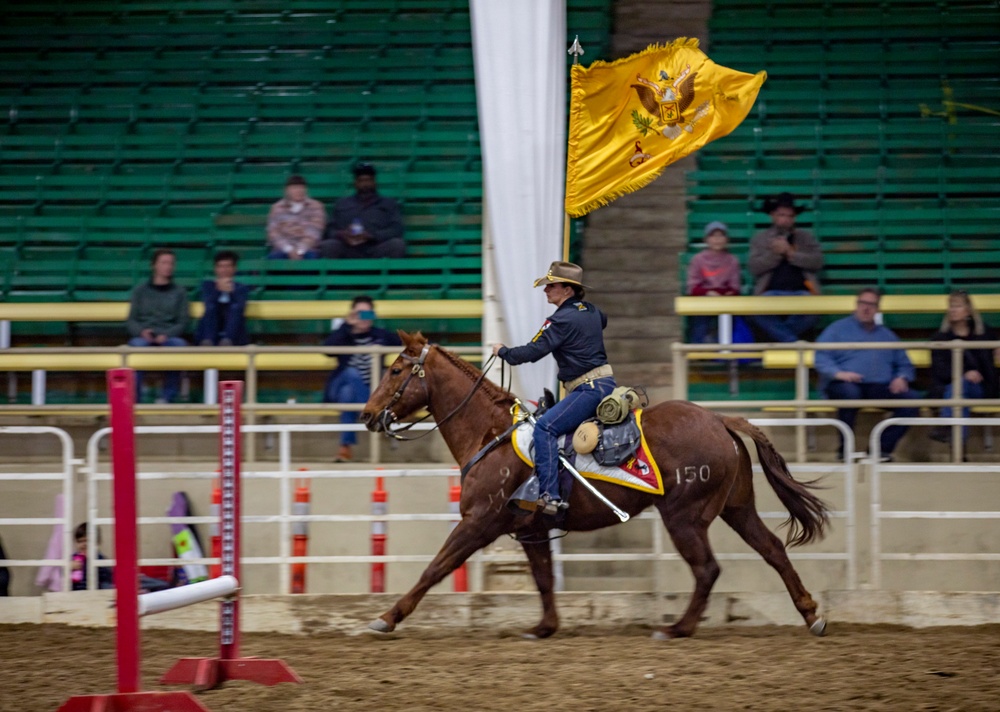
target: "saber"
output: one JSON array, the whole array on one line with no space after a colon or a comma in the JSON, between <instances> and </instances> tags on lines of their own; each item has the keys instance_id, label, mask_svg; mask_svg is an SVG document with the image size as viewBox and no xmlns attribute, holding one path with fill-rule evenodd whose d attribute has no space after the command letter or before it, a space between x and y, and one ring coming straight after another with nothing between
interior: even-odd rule
<instances>
[{"instance_id":1,"label":"saber","mask_svg":"<svg viewBox=\"0 0 1000 712\"><path fill-rule=\"evenodd\" d=\"M605 496L593 485L576 470L576 468L559 452L559 460L562 464L574 477L579 482L600 501L613 511L615 515L619 518L621 522L625 522L630 519L630 515L618 507ZM533 426L537 427L537 421L533 414L524 409L527 415L527 419Z\"/></svg>"}]
</instances>

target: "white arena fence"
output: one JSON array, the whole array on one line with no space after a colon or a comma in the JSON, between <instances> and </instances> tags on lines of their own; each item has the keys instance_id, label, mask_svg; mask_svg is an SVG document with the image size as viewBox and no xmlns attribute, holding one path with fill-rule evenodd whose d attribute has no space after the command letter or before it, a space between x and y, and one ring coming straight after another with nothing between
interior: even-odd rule
<instances>
[{"instance_id":1,"label":"white arena fence","mask_svg":"<svg viewBox=\"0 0 1000 712\"><path fill-rule=\"evenodd\" d=\"M877 433L898 422L923 426L954 424L980 427L1000 425L1000 418L892 418L881 422L873 433L871 451L876 458L861 461L848 456L845 463L789 463L792 474L803 481L821 477L830 490L820 494L831 502L832 531L841 530L835 551L829 545L790 550L790 559L840 562L844 569L842 589L879 588L882 584L881 562L888 560L1000 561L1000 535L996 531L988 543L989 552L949 552L945 554L894 551L882 552L881 530L886 519L997 519L1000 511L949 511L934 509L934 500L927 500L927 510L891 509L879 485L888 474L986 472L1000 477L1000 468L993 466L932 463L878 464ZM292 531L295 523L332 522L348 523L369 529L373 522L388 522L390 537L403 535L391 526L395 522L454 522L456 516L448 511L448 482L458 474L456 468L338 469L307 471L308 478L337 480L419 478L439 481L441 510L422 513L393 513L383 514L294 514L294 481L303 475L292 455L293 436L300 433L333 432L362 427L336 424L272 424L243 426L243 433L274 433L278 443L278 466L271 470L242 470L243 478L278 480L280 494L271 513L243 515L242 522L251 530L259 524L279 525L279 554L272 556L244 556L240 562L247 566L278 566L275 577L281 592L290 591L291 563L318 564L428 563L443 540L428 540L426 554L292 556ZM0 480L62 479L67 513L73 512L73 478L78 467L86 480L87 519L92 528L113 523L112 517L100 515L98 484L111 481L110 464L101 458L101 441L111 433L109 427L91 435L84 465L74 459L70 438L63 432L62 465L57 473L0 473ZM646 511L637 518L652 526L650 551L567 553L554 549L557 567L566 562L679 561L656 511ZM871 516L868 546L872 570L866 581L860 581L856 501L856 480L863 467L871 471ZM751 418L755 425L771 428L835 428L844 435L847 453L854 453L854 435L841 422L830 418ZM483 590L483 564L522 563L520 552L501 554L482 551L470 559L470 591ZM219 426L140 426L135 428L136 436L218 435ZM137 476L141 480L214 480L218 475L215 470L177 472L143 467ZM173 517L140 517L138 525L213 524L218 520L211 516ZM766 568L759 556L741 543L738 550L715 549L719 561L755 561ZM139 565L217 564L217 557L196 558L143 558ZM64 523L68 536L73 524L66 518L0 518L0 524L41 525ZM0 565L21 566L60 564L68 571L72 545L66 545L66 560L16 559L0 560ZM0 435L54 434L55 428L2 428ZM788 513L780 508L760 513L765 520L784 520ZM96 586L96 556L88 556L88 584ZM653 588L658 591L672 590L663 579L656 575ZM114 566L114 559L100 560L100 566ZM90 547L96 547L96 537L90 536ZM768 488L757 486L759 495ZM434 427L423 423L417 429Z\"/></svg>"}]
</instances>

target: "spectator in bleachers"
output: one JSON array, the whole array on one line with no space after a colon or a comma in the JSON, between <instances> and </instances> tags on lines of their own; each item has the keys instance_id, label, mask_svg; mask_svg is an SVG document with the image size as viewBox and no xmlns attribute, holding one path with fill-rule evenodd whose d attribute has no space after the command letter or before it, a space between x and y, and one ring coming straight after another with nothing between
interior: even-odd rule
<instances>
[{"instance_id":1,"label":"spectator in bleachers","mask_svg":"<svg viewBox=\"0 0 1000 712\"><path fill-rule=\"evenodd\" d=\"M249 343L245 314L250 291L250 287L234 280L238 262L238 255L234 252L226 250L216 253L214 260L215 279L202 281L201 296L204 306L204 313L197 327L196 342L203 346L242 346Z\"/></svg>"},{"instance_id":2,"label":"spectator in bleachers","mask_svg":"<svg viewBox=\"0 0 1000 712\"><path fill-rule=\"evenodd\" d=\"M267 232L269 251L268 257L272 259L312 259L318 257L317 247L326 225L326 212L322 203L308 196L307 183L301 175L292 175L287 179L283 198L273 204L268 215Z\"/></svg>"},{"instance_id":3,"label":"spectator in bleachers","mask_svg":"<svg viewBox=\"0 0 1000 712\"><path fill-rule=\"evenodd\" d=\"M740 294L740 267L738 259L728 251L728 227L722 221L712 221L704 228L706 248L693 257L689 265L687 276L687 293L693 296L731 296ZM691 318L691 342L696 343L706 343L718 340L717 334L711 334L716 318L707 316L696 316Z\"/></svg>"},{"instance_id":4,"label":"spectator in bleachers","mask_svg":"<svg viewBox=\"0 0 1000 712\"><path fill-rule=\"evenodd\" d=\"M380 195L377 190L376 170L371 164L360 162L352 166L356 194L341 198L336 202L332 217L326 228L320 247L320 254L327 258L397 258L405 256L404 228L400 207L396 200Z\"/></svg>"},{"instance_id":5,"label":"spectator in bleachers","mask_svg":"<svg viewBox=\"0 0 1000 712\"><path fill-rule=\"evenodd\" d=\"M173 277L176 264L175 254L170 250L161 248L154 251L151 262L152 271L150 279L135 286L132 291L126 326L129 337L128 345L134 347L186 347L187 343L181 336L187 328L189 317L189 305L186 291L174 282ZM180 393L180 373L176 371L165 372L162 402L173 402ZM135 371L136 402L141 402L143 372Z\"/></svg>"},{"instance_id":6,"label":"spectator in bleachers","mask_svg":"<svg viewBox=\"0 0 1000 712\"><path fill-rule=\"evenodd\" d=\"M904 349L878 350L845 349L841 350L816 350L815 355L815 367L820 375L820 387L828 398L836 400L883 399L910 399L920 397L909 388L915 377L915 371ZM892 330L876 322L881 294L876 288L865 288L858 293L854 313L831 324L818 336L817 343L858 342L898 342L899 338ZM883 430L880 442L882 456L891 461L894 449L909 427L896 425ZM840 408L836 417L853 429L858 408ZM919 413L918 408L901 406L891 409L896 417L916 417ZM839 453L843 453L842 441Z\"/></svg>"},{"instance_id":7,"label":"spectator in bleachers","mask_svg":"<svg viewBox=\"0 0 1000 712\"><path fill-rule=\"evenodd\" d=\"M78 525L74 531L74 538L75 548L72 556L70 576L71 580L71 591L87 590L87 555L88 543L87 522ZM114 573L111 567L97 567L98 589L109 589L114 588ZM107 559L100 550L100 530L97 528L97 544L95 548L98 560Z\"/></svg>"},{"instance_id":8,"label":"spectator in bleachers","mask_svg":"<svg viewBox=\"0 0 1000 712\"><path fill-rule=\"evenodd\" d=\"M373 299L366 295L359 295L352 300L351 311L337 328L333 330L323 342L325 346L401 346L401 340L396 333L374 326L376 315ZM324 390L323 403L366 403L370 393L373 367L373 354L339 354L337 366L329 375ZM341 444L337 459L343 463L352 459L352 448L357 442L357 432L345 430L341 435ZM345 424L355 424L358 420L359 411L343 411L340 421Z\"/></svg>"},{"instance_id":9,"label":"spectator in bleachers","mask_svg":"<svg viewBox=\"0 0 1000 712\"><path fill-rule=\"evenodd\" d=\"M804 208L796 206L794 196L787 192L764 200L763 211L769 215L772 223L771 227L754 235L750 244L748 267L755 280L753 294L767 296L784 296L820 294L820 287L817 274L823 265L823 255L817 238L809 231L795 227L796 217ZM752 318L752 322L769 340L777 342L793 342L817 323L817 315L796 314L792 315L760 315Z\"/></svg>"},{"instance_id":10,"label":"spectator in bleachers","mask_svg":"<svg viewBox=\"0 0 1000 712\"><path fill-rule=\"evenodd\" d=\"M970 297L965 291L954 291L949 295L948 310L944 317L939 331L932 337L931 341L950 341L954 340L977 341L988 341L997 339L996 333L983 322ZM969 349L963 351L961 398L997 398L1000 393L994 351L988 348ZM953 394L952 363L952 352L945 350L933 350L931 367L932 383L931 398L951 398ZM929 437L940 442L949 442L951 438L951 427L934 427ZM958 417L957 409L943 408L942 415L946 417ZM968 417L970 408L962 408L961 417ZM968 426L963 428L963 442L967 437Z\"/></svg>"}]
</instances>

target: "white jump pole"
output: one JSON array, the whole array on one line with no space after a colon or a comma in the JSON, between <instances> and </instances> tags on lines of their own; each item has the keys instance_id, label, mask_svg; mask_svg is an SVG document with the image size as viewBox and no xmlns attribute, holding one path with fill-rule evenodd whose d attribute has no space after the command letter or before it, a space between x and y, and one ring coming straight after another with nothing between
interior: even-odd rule
<instances>
[{"instance_id":1,"label":"white jump pole","mask_svg":"<svg viewBox=\"0 0 1000 712\"><path fill-rule=\"evenodd\" d=\"M220 577L175 588L144 594L139 597L139 616L151 615L184 607L198 603L234 595L239 589L239 583L233 575L225 575Z\"/></svg>"}]
</instances>

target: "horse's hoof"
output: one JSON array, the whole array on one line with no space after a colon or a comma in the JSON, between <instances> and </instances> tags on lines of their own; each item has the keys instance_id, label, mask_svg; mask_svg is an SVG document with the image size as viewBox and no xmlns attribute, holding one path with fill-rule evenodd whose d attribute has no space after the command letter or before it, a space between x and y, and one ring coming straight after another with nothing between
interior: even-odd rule
<instances>
[{"instance_id":1,"label":"horse's hoof","mask_svg":"<svg viewBox=\"0 0 1000 712\"><path fill-rule=\"evenodd\" d=\"M537 634L530 632L526 632L521 635L522 639L535 641L540 640L539 636Z\"/></svg>"},{"instance_id":2,"label":"horse's hoof","mask_svg":"<svg viewBox=\"0 0 1000 712\"><path fill-rule=\"evenodd\" d=\"M662 630L655 630L651 635L651 639L657 641L665 641L670 640L673 638Z\"/></svg>"},{"instance_id":3,"label":"horse's hoof","mask_svg":"<svg viewBox=\"0 0 1000 712\"><path fill-rule=\"evenodd\" d=\"M809 627L809 632L818 637L821 637L825 635L826 629L827 624L824 618L820 617Z\"/></svg>"},{"instance_id":4,"label":"horse's hoof","mask_svg":"<svg viewBox=\"0 0 1000 712\"><path fill-rule=\"evenodd\" d=\"M390 633L393 629L387 622L380 618L378 618L371 622L367 627L371 630L380 633Z\"/></svg>"}]
</instances>

